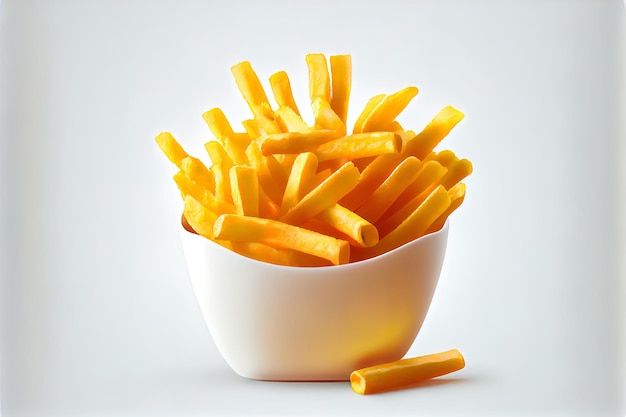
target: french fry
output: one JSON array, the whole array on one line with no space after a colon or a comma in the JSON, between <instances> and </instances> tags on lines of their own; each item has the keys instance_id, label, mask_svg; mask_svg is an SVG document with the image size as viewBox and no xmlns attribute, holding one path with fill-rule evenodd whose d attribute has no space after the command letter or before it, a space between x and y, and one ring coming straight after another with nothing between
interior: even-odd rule
<instances>
[{"instance_id":1,"label":"french fry","mask_svg":"<svg viewBox=\"0 0 626 417\"><path fill-rule=\"evenodd\" d=\"M448 171L445 176L441 179L441 183L446 189L450 189L453 186L472 173L473 168L471 162L466 159L461 159L454 162L449 166Z\"/></svg>"},{"instance_id":2,"label":"french fry","mask_svg":"<svg viewBox=\"0 0 626 417\"><path fill-rule=\"evenodd\" d=\"M264 155L281 154L296 154L313 151L320 145L328 142L336 138L336 132L332 130L310 130L306 132L294 132L282 133L264 136L262 140L261 148Z\"/></svg>"},{"instance_id":3,"label":"french fry","mask_svg":"<svg viewBox=\"0 0 626 417\"><path fill-rule=\"evenodd\" d=\"M369 133L356 134L337 139L323 144L317 147L314 151L320 162L333 159L344 158L356 159L390 153L396 153L400 150L401 142L400 137L391 132L375 132Z\"/></svg>"},{"instance_id":4,"label":"french fry","mask_svg":"<svg viewBox=\"0 0 626 417\"><path fill-rule=\"evenodd\" d=\"M336 204L322 211L317 217L319 219L348 236L358 247L370 247L376 245L379 240L378 232L375 226L355 213L342 206Z\"/></svg>"},{"instance_id":5,"label":"french fry","mask_svg":"<svg viewBox=\"0 0 626 417\"><path fill-rule=\"evenodd\" d=\"M346 133L346 126L336 113L332 109L329 103L321 98L315 98L312 103L312 108L315 118L315 127L318 129L328 129L336 131L338 136L344 136Z\"/></svg>"},{"instance_id":6,"label":"french fry","mask_svg":"<svg viewBox=\"0 0 626 417\"><path fill-rule=\"evenodd\" d=\"M425 157L424 162L432 160L439 162L443 166L447 168L453 163L458 160L455 154L450 150L443 150L439 152L431 152Z\"/></svg>"},{"instance_id":7,"label":"french fry","mask_svg":"<svg viewBox=\"0 0 626 417\"><path fill-rule=\"evenodd\" d=\"M242 255L262 262L266 262L278 265L295 266L291 253L282 249L277 249L261 243L253 242L229 242L231 246L232 250Z\"/></svg>"},{"instance_id":8,"label":"french fry","mask_svg":"<svg viewBox=\"0 0 626 417\"><path fill-rule=\"evenodd\" d=\"M292 224L300 224L310 218L314 217L324 210L331 207L354 187L358 181L359 173L356 167L350 162L348 162L308 193L279 220Z\"/></svg>"},{"instance_id":9,"label":"french fry","mask_svg":"<svg viewBox=\"0 0 626 417\"><path fill-rule=\"evenodd\" d=\"M456 349L448 351L414 358L405 359L361 369L353 372L350 376L350 380L353 391L359 394L373 394L396 389L408 386L457 371L465 367L464 356Z\"/></svg>"},{"instance_id":10,"label":"french fry","mask_svg":"<svg viewBox=\"0 0 626 417\"><path fill-rule=\"evenodd\" d=\"M258 178L255 169L250 167L236 165L230 168L229 174L230 176L231 192L236 214L250 216L258 217L259 213L259 189Z\"/></svg>"},{"instance_id":11,"label":"french fry","mask_svg":"<svg viewBox=\"0 0 626 417\"><path fill-rule=\"evenodd\" d=\"M198 159L190 156L188 156L181 161L181 170L192 180L213 193L215 192L215 179L212 172Z\"/></svg>"},{"instance_id":12,"label":"french fry","mask_svg":"<svg viewBox=\"0 0 626 417\"><path fill-rule=\"evenodd\" d=\"M308 188L316 175L317 167L317 159L314 153L300 153L295 159L283 196L281 208L281 212L285 213L298 203L304 195L308 191L307 186Z\"/></svg>"},{"instance_id":13,"label":"french fry","mask_svg":"<svg viewBox=\"0 0 626 417\"><path fill-rule=\"evenodd\" d=\"M374 257L394 249L422 236L434 222L438 218L442 215L449 206L451 201L447 191L443 186L438 186L401 224L379 240L378 244L370 248L356 248L353 260L360 260Z\"/></svg>"},{"instance_id":14,"label":"french fry","mask_svg":"<svg viewBox=\"0 0 626 417\"><path fill-rule=\"evenodd\" d=\"M416 157L410 157L403 160L392 172L388 177L367 199L365 203L355 212L360 216L370 222L374 223L378 221L383 214L396 199L418 176L421 163Z\"/></svg>"},{"instance_id":15,"label":"french fry","mask_svg":"<svg viewBox=\"0 0 626 417\"><path fill-rule=\"evenodd\" d=\"M309 95L312 102L319 97L329 104L331 100L331 82L326 59L324 55L319 53L317 54L307 54L305 57L309 72Z\"/></svg>"},{"instance_id":16,"label":"french fry","mask_svg":"<svg viewBox=\"0 0 626 417\"><path fill-rule=\"evenodd\" d=\"M248 160L245 151L250 141L247 134L239 133L235 133L230 137L226 137L224 140L224 147L229 156L234 164L241 165L248 165Z\"/></svg>"},{"instance_id":17,"label":"french fry","mask_svg":"<svg viewBox=\"0 0 626 417\"><path fill-rule=\"evenodd\" d=\"M248 61L243 61L231 67L231 71L235 79L235 81L241 93L255 117L262 115L269 117L272 117L271 108L265 92L256 73Z\"/></svg>"},{"instance_id":18,"label":"french fry","mask_svg":"<svg viewBox=\"0 0 626 417\"><path fill-rule=\"evenodd\" d=\"M386 129L405 108L418 93L418 89L415 87L407 87L393 94L387 96L377 104L367 117L363 123L362 132L367 132L378 131Z\"/></svg>"},{"instance_id":19,"label":"french fry","mask_svg":"<svg viewBox=\"0 0 626 417\"><path fill-rule=\"evenodd\" d=\"M319 185L331 175L333 171L329 168L324 169L320 170L319 167L319 163L318 165L318 170L309 186L305 187L305 192L304 194L308 193L308 192Z\"/></svg>"},{"instance_id":20,"label":"french fry","mask_svg":"<svg viewBox=\"0 0 626 417\"><path fill-rule=\"evenodd\" d=\"M394 154L384 154L379 156L361 172L358 184L353 190L340 200L340 204L351 210L355 210L363 204L369 197L383 182L401 160L401 155L396 153Z\"/></svg>"},{"instance_id":21,"label":"french fry","mask_svg":"<svg viewBox=\"0 0 626 417\"><path fill-rule=\"evenodd\" d=\"M273 220L227 214L218 217L214 224L213 234L216 238L231 241L256 242L266 244L274 247L294 250L327 259L335 265L347 263L349 259L350 248L348 242L340 240L301 228Z\"/></svg>"},{"instance_id":22,"label":"french fry","mask_svg":"<svg viewBox=\"0 0 626 417\"><path fill-rule=\"evenodd\" d=\"M270 112L272 110L268 107L263 107L267 110L258 111L254 119L256 124L257 128L261 135L266 135L270 134L281 133L281 129L274 119L273 113L269 116L263 113Z\"/></svg>"},{"instance_id":23,"label":"french fry","mask_svg":"<svg viewBox=\"0 0 626 417\"><path fill-rule=\"evenodd\" d=\"M274 219L278 216L280 211L280 207L266 194L263 188L259 185L258 191L259 193L259 216L265 218Z\"/></svg>"},{"instance_id":24,"label":"french fry","mask_svg":"<svg viewBox=\"0 0 626 417\"><path fill-rule=\"evenodd\" d=\"M310 128L298 114L294 110L289 107L282 106L275 113L275 119L282 131L287 132L306 132L310 130Z\"/></svg>"},{"instance_id":25,"label":"french fry","mask_svg":"<svg viewBox=\"0 0 626 417\"><path fill-rule=\"evenodd\" d=\"M330 57L330 62L332 81L332 97L330 103L332 109L340 118L344 125L346 125L347 119L350 95L351 91L352 73L351 55L336 55Z\"/></svg>"},{"instance_id":26,"label":"french fry","mask_svg":"<svg viewBox=\"0 0 626 417\"><path fill-rule=\"evenodd\" d=\"M234 213L235 209L233 205L221 200L219 200L208 190L192 180L186 173L179 171L173 178L179 189L184 196L188 195L194 198L198 202L217 215L228 213Z\"/></svg>"},{"instance_id":27,"label":"french fry","mask_svg":"<svg viewBox=\"0 0 626 417\"><path fill-rule=\"evenodd\" d=\"M219 108L212 108L201 115L209 128L216 137L223 142L226 138L234 136L234 132L223 111Z\"/></svg>"},{"instance_id":28,"label":"french fry","mask_svg":"<svg viewBox=\"0 0 626 417\"><path fill-rule=\"evenodd\" d=\"M211 211L190 195L186 195L184 199L183 217L196 233L211 240L215 240L213 229L214 228L214 224L217 218L216 214Z\"/></svg>"},{"instance_id":29,"label":"french fry","mask_svg":"<svg viewBox=\"0 0 626 417\"><path fill-rule=\"evenodd\" d=\"M289 79L287 73L284 71L280 71L270 76L269 81L276 101L279 107L285 107L290 108L299 117L300 113L294 99Z\"/></svg>"},{"instance_id":30,"label":"french fry","mask_svg":"<svg viewBox=\"0 0 626 417\"><path fill-rule=\"evenodd\" d=\"M162 132L157 135L155 139L158 145L162 151L170 161L180 168L182 161L185 157L189 156L182 147L176 140L171 133L167 132Z\"/></svg>"},{"instance_id":31,"label":"french fry","mask_svg":"<svg viewBox=\"0 0 626 417\"><path fill-rule=\"evenodd\" d=\"M223 163L219 163L211 165L211 170L214 176L216 185L215 191L215 195L217 199L225 202L232 203L231 185L230 184L229 171L230 167Z\"/></svg>"},{"instance_id":32,"label":"french fry","mask_svg":"<svg viewBox=\"0 0 626 417\"><path fill-rule=\"evenodd\" d=\"M396 133L401 137L403 145L414 137L415 137L416 133L414 131L410 130L405 130L407 131L393 131Z\"/></svg>"},{"instance_id":33,"label":"french fry","mask_svg":"<svg viewBox=\"0 0 626 417\"><path fill-rule=\"evenodd\" d=\"M260 185L268 196L277 204L282 202L282 196L286 179L282 168L279 162L272 156L263 157L259 144L255 141L250 143L246 151L250 163L257 171Z\"/></svg>"},{"instance_id":34,"label":"french fry","mask_svg":"<svg viewBox=\"0 0 626 417\"><path fill-rule=\"evenodd\" d=\"M406 142L402 152L406 156L414 156L420 159L424 159L448 134L454 127L459 122L463 119L464 115L463 113L451 106L447 106L439 112L427 126L418 134L412 139Z\"/></svg>"},{"instance_id":35,"label":"french fry","mask_svg":"<svg viewBox=\"0 0 626 417\"><path fill-rule=\"evenodd\" d=\"M233 161L222 144L217 141L210 141L205 144L205 148L211 160L212 164L223 164L228 170L233 165Z\"/></svg>"},{"instance_id":36,"label":"french fry","mask_svg":"<svg viewBox=\"0 0 626 417\"><path fill-rule=\"evenodd\" d=\"M427 231L426 234L431 233L437 231L441 229L445 223L448 217L463 203L465 195L466 187L464 183L458 183L448 190L451 201L450 205L446 211L436 220L432 224Z\"/></svg>"},{"instance_id":37,"label":"french fry","mask_svg":"<svg viewBox=\"0 0 626 417\"><path fill-rule=\"evenodd\" d=\"M385 98L386 94L380 94L371 98L366 104L366 105L358 117L353 128L353 134L362 133L362 130L364 123L370 114L379 103Z\"/></svg>"},{"instance_id":38,"label":"french fry","mask_svg":"<svg viewBox=\"0 0 626 417\"><path fill-rule=\"evenodd\" d=\"M248 134L249 138L253 140L258 138L262 135L255 120L252 119L242 120L242 125L243 125L246 132Z\"/></svg>"}]
</instances>

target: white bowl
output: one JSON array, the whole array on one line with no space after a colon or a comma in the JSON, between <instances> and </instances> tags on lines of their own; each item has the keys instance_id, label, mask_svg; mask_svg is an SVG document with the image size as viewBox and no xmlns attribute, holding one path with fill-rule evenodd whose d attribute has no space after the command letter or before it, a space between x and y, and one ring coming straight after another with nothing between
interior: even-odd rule
<instances>
[{"instance_id":1,"label":"white bowl","mask_svg":"<svg viewBox=\"0 0 626 417\"><path fill-rule=\"evenodd\" d=\"M242 377L264 380L348 380L352 370L402 358L413 342L427 313L439 276L446 250L448 227L447 222L442 229L377 257L355 263L337 266L303 268L273 265L239 255L181 227L181 236L190 278L205 321L220 352L231 368Z\"/></svg>"}]
</instances>

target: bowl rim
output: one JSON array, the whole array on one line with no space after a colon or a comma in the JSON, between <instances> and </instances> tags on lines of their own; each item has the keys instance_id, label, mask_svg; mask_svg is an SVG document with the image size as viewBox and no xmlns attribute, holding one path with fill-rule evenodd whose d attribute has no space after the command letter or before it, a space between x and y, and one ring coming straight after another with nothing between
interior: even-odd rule
<instances>
[{"instance_id":1,"label":"bowl rim","mask_svg":"<svg viewBox=\"0 0 626 417\"><path fill-rule=\"evenodd\" d=\"M185 235L195 239L200 239L210 245L212 245L217 249L229 254L229 256L234 256L242 260L266 267L271 267L286 271L313 271L317 272L332 271L336 271L365 266L371 263L379 261L396 253L438 237L443 234L447 234L450 220L446 219L444 225L438 230L425 235L404 244L387 252L374 257L354 262L349 262L345 264L335 265L309 267L282 265L270 263L245 256L226 248L207 238L197 233L193 233L186 229L182 223L182 214L181 220L178 224L181 235Z\"/></svg>"}]
</instances>

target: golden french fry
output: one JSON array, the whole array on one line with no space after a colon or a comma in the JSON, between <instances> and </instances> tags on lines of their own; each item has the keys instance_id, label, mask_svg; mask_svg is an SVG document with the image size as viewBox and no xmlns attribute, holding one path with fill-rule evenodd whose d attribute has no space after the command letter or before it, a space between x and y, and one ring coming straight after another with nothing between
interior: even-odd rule
<instances>
[{"instance_id":1,"label":"golden french fry","mask_svg":"<svg viewBox=\"0 0 626 417\"><path fill-rule=\"evenodd\" d=\"M265 92L257 75L248 61L243 61L231 67L231 71L235 79L235 81L242 95L255 116L263 115L271 117L271 108ZM269 108L270 113L267 112Z\"/></svg>"},{"instance_id":2,"label":"golden french fry","mask_svg":"<svg viewBox=\"0 0 626 417\"><path fill-rule=\"evenodd\" d=\"M359 394L373 394L409 386L433 378L451 373L464 368L465 364L463 356L456 348L449 351L413 358L399 360L362 369L352 372L350 380L353 391Z\"/></svg>"},{"instance_id":3,"label":"golden french fry","mask_svg":"<svg viewBox=\"0 0 626 417\"><path fill-rule=\"evenodd\" d=\"M198 159L190 156L188 156L181 161L181 170L192 180L213 193L215 192L215 179L212 172Z\"/></svg>"},{"instance_id":4,"label":"golden french fry","mask_svg":"<svg viewBox=\"0 0 626 417\"><path fill-rule=\"evenodd\" d=\"M218 139L222 141L226 138L234 136L234 132L223 111L219 108L214 108L205 112L202 116L204 120L212 132Z\"/></svg>"},{"instance_id":5,"label":"golden french fry","mask_svg":"<svg viewBox=\"0 0 626 417\"><path fill-rule=\"evenodd\" d=\"M259 187L257 174L254 168L236 165L229 170L232 198L236 210L236 214L258 217L259 213Z\"/></svg>"},{"instance_id":6,"label":"golden french fry","mask_svg":"<svg viewBox=\"0 0 626 417\"><path fill-rule=\"evenodd\" d=\"M171 133L167 132L162 132L157 135L155 139L158 145L162 151L170 161L180 168L182 161L185 157L189 156L182 147L176 140Z\"/></svg>"},{"instance_id":7,"label":"golden french fry","mask_svg":"<svg viewBox=\"0 0 626 417\"><path fill-rule=\"evenodd\" d=\"M324 210L331 207L354 187L358 181L359 177L358 169L350 162L348 162L308 193L279 220L292 224L300 224L310 218L314 217Z\"/></svg>"},{"instance_id":8,"label":"golden french fry","mask_svg":"<svg viewBox=\"0 0 626 417\"><path fill-rule=\"evenodd\" d=\"M447 106L439 112L431 122L418 134L412 139L406 142L402 152L406 156L411 155L423 160L435 147L438 143L442 141L454 127L459 122L463 119L464 115L463 113L451 106Z\"/></svg>"},{"instance_id":9,"label":"golden french fry","mask_svg":"<svg viewBox=\"0 0 626 417\"><path fill-rule=\"evenodd\" d=\"M282 201L281 212L285 213L298 203L308 189L316 174L317 168L317 159L315 154L307 152L300 154L296 157L289 176Z\"/></svg>"},{"instance_id":10,"label":"golden french fry","mask_svg":"<svg viewBox=\"0 0 626 417\"><path fill-rule=\"evenodd\" d=\"M359 260L370 258L392 250L422 236L439 216L443 214L450 204L450 197L444 186L438 186L402 223L381 239L379 240L378 244L370 248L356 248L353 260Z\"/></svg>"},{"instance_id":11,"label":"golden french fry","mask_svg":"<svg viewBox=\"0 0 626 417\"><path fill-rule=\"evenodd\" d=\"M270 134L281 133L281 129L277 122L274 120L273 115L269 116L260 111L259 111L254 120L256 124L257 128L261 135L266 135ZM269 106L267 111L272 112Z\"/></svg>"},{"instance_id":12,"label":"golden french fry","mask_svg":"<svg viewBox=\"0 0 626 417\"><path fill-rule=\"evenodd\" d=\"M379 240L378 232L375 226L355 213L342 206L336 204L321 212L317 217L319 219L346 235L360 247L370 247L376 245Z\"/></svg>"},{"instance_id":13,"label":"golden french fry","mask_svg":"<svg viewBox=\"0 0 626 417\"><path fill-rule=\"evenodd\" d=\"M338 136L344 136L346 133L346 126L336 113L332 109L329 103L321 98L317 98L312 101L312 108L315 118L315 127L318 129L328 129L336 131Z\"/></svg>"},{"instance_id":14,"label":"golden french fry","mask_svg":"<svg viewBox=\"0 0 626 417\"><path fill-rule=\"evenodd\" d=\"M266 244L278 248L291 249L326 259L336 265L348 262L350 250L348 242L340 240L305 229L272 220L253 217L226 214L218 217L214 224L214 236L219 239L234 241L255 242Z\"/></svg>"},{"instance_id":15,"label":"golden french fry","mask_svg":"<svg viewBox=\"0 0 626 417\"><path fill-rule=\"evenodd\" d=\"M261 148L264 155L281 154L295 154L313 151L320 145L335 139L336 137L336 132L332 130L310 130L306 132L294 132L282 133L264 136L262 140Z\"/></svg>"},{"instance_id":16,"label":"golden french fry","mask_svg":"<svg viewBox=\"0 0 626 417\"><path fill-rule=\"evenodd\" d=\"M387 96L372 110L363 123L362 132L367 132L378 131L386 129L405 108L418 93L418 89L415 87L407 87L393 94Z\"/></svg>"},{"instance_id":17,"label":"golden french fry","mask_svg":"<svg viewBox=\"0 0 626 417\"><path fill-rule=\"evenodd\" d=\"M276 101L279 107L286 107L291 109L296 115L300 115L300 113L294 99L289 79L287 73L284 71L280 71L270 76L269 81Z\"/></svg>"},{"instance_id":18,"label":"golden french fry","mask_svg":"<svg viewBox=\"0 0 626 417\"><path fill-rule=\"evenodd\" d=\"M215 239L213 230L215 221L217 217L215 213L208 209L198 201L192 195L187 195L184 199L184 204L183 217L196 233L209 239L213 240Z\"/></svg>"},{"instance_id":19,"label":"golden french fry","mask_svg":"<svg viewBox=\"0 0 626 417\"><path fill-rule=\"evenodd\" d=\"M430 226L426 233L426 234L434 232L440 230L443 226L448 217L463 203L466 191L466 187L464 183L458 183L448 190L448 193L451 199L451 203L447 210Z\"/></svg>"},{"instance_id":20,"label":"golden french fry","mask_svg":"<svg viewBox=\"0 0 626 417\"><path fill-rule=\"evenodd\" d=\"M385 98L386 94L380 94L371 98L366 104L366 105L358 117L353 128L353 134L362 133L362 130L364 123L370 114L379 103Z\"/></svg>"},{"instance_id":21,"label":"golden french fry","mask_svg":"<svg viewBox=\"0 0 626 417\"><path fill-rule=\"evenodd\" d=\"M259 261L266 262L278 265L293 266L297 266L293 260L293 256L291 252L284 249L278 249L261 243L253 242L230 242L232 250L242 255Z\"/></svg>"},{"instance_id":22,"label":"golden french fry","mask_svg":"<svg viewBox=\"0 0 626 417\"><path fill-rule=\"evenodd\" d=\"M370 222L374 223L378 221L385 212L398 197L418 176L421 163L416 157L410 157L403 160L391 173L379 187L368 197L366 202L355 212L360 216Z\"/></svg>"},{"instance_id":23,"label":"golden french fry","mask_svg":"<svg viewBox=\"0 0 626 417\"><path fill-rule=\"evenodd\" d=\"M366 133L356 134L337 139L323 144L317 147L314 151L320 162L333 159L344 158L356 159L390 153L396 153L400 150L401 142L400 137L391 132L374 132L372 133Z\"/></svg>"},{"instance_id":24,"label":"golden french fry","mask_svg":"<svg viewBox=\"0 0 626 417\"><path fill-rule=\"evenodd\" d=\"M236 133L232 136L224 139L224 147L227 153L234 164L241 165L248 165L248 160L245 151L250 141L248 135L240 133Z\"/></svg>"},{"instance_id":25,"label":"golden french fry","mask_svg":"<svg viewBox=\"0 0 626 417\"><path fill-rule=\"evenodd\" d=\"M233 161L230 157L221 143L217 141L210 141L205 144L205 148L211 160L212 164L223 164L228 170L233 165Z\"/></svg>"},{"instance_id":26,"label":"golden french fry","mask_svg":"<svg viewBox=\"0 0 626 417\"><path fill-rule=\"evenodd\" d=\"M233 205L217 199L214 194L191 179L186 173L179 171L173 178L179 189L184 196L190 195L198 202L217 215L228 213L234 213L235 209Z\"/></svg>"},{"instance_id":27,"label":"golden french fry","mask_svg":"<svg viewBox=\"0 0 626 417\"><path fill-rule=\"evenodd\" d=\"M262 135L255 120L252 119L242 120L242 126L243 124L245 130L249 137L249 138L253 140L258 138Z\"/></svg>"},{"instance_id":28,"label":"golden french fry","mask_svg":"<svg viewBox=\"0 0 626 417\"><path fill-rule=\"evenodd\" d=\"M441 179L441 183L446 189L450 189L453 186L472 173L473 168L471 162L466 159L461 159L454 162L449 166L448 171L445 176Z\"/></svg>"},{"instance_id":29,"label":"golden french fry","mask_svg":"<svg viewBox=\"0 0 626 417\"><path fill-rule=\"evenodd\" d=\"M276 121L283 132L305 132L310 130L310 129L301 117L294 110L289 107L282 106L275 113Z\"/></svg>"},{"instance_id":30,"label":"golden french fry","mask_svg":"<svg viewBox=\"0 0 626 417\"><path fill-rule=\"evenodd\" d=\"M447 168L449 168L451 164L458 160L458 159L452 150L444 150L443 151L437 152L434 158L436 160L442 165Z\"/></svg>"},{"instance_id":31,"label":"golden french fry","mask_svg":"<svg viewBox=\"0 0 626 417\"><path fill-rule=\"evenodd\" d=\"M352 70L351 55L336 55L330 57L330 63L332 79L332 97L330 103L333 110L340 118L344 125L346 124L351 90Z\"/></svg>"},{"instance_id":32,"label":"golden french fry","mask_svg":"<svg viewBox=\"0 0 626 417\"><path fill-rule=\"evenodd\" d=\"M260 185L273 202L279 204L282 200L283 191L286 183L286 176L281 165L272 155L264 157L261 151L258 143L255 141L250 143L246 151L250 163L257 171Z\"/></svg>"},{"instance_id":33,"label":"golden french fry","mask_svg":"<svg viewBox=\"0 0 626 417\"><path fill-rule=\"evenodd\" d=\"M324 55L319 53L317 54L309 54L305 57L309 72L309 93L311 101L320 98L327 102L331 102L331 82L326 59Z\"/></svg>"},{"instance_id":34,"label":"golden french fry","mask_svg":"<svg viewBox=\"0 0 626 417\"><path fill-rule=\"evenodd\" d=\"M377 157L361 172L358 184L353 190L340 200L340 204L351 210L355 210L363 204L369 197L383 182L394 169L401 160L401 155L396 153L384 154Z\"/></svg>"},{"instance_id":35,"label":"golden french fry","mask_svg":"<svg viewBox=\"0 0 626 417\"><path fill-rule=\"evenodd\" d=\"M215 180L216 186L215 191L215 195L217 199L225 202L232 203L231 185L230 184L229 171L230 167L223 163L214 163L211 167Z\"/></svg>"}]
</instances>

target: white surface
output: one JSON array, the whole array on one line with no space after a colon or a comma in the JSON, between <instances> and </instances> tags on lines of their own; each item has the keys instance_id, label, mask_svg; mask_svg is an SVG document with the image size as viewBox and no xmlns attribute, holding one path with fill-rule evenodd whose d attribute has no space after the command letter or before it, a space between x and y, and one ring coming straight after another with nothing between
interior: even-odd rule
<instances>
[{"instance_id":1,"label":"white surface","mask_svg":"<svg viewBox=\"0 0 626 417\"><path fill-rule=\"evenodd\" d=\"M401 359L411 346L423 322L435 291L445 255L448 231L448 223L443 229L372 259L340 266L316 268L297 268L263 263L241 256L181 227L181 240L193 288L203 315L217 348L231 368L241 376L262 380L303 381L347 381L354 370Z\"/></svg>"},{"instance_id":2,"label":"white surface","mask_svg":"<svg viewBox=\"0 0 626 417\"><path fill-rule=\"evenodd\" d=\"M619 414L619 306L617 224L619 141L619 117L624 114L618 96L624 17L622 1L480 2L329 1L296 2L124 1L2 1L3 99L7 103L2 135L2 176L10 199L5 204L2 285L2 415L197 415L301 414L306 415L408 415ZM274 70L288 69L302 107L306 96L304 52L353 53L354 79L351 116L373 94L416 83L421 93L401 118L404 125L418 129L446 103L459 107L468 115L445 144L475 163L466 202L452 223L447 256L430 312L410 355L457 347L467 356L466 370L423 388L364 398L351 393L346 383L264 383L239 378L224 364L207 332L187 278L178 235L177 193L169 178L173 173L151 138L160 130L171 130L198 156L209 134L200 117L202 111L219 104L234 121L248 115L227 69L240 59L250 59L264 79Z\"/></svg>"}]
</instances>

